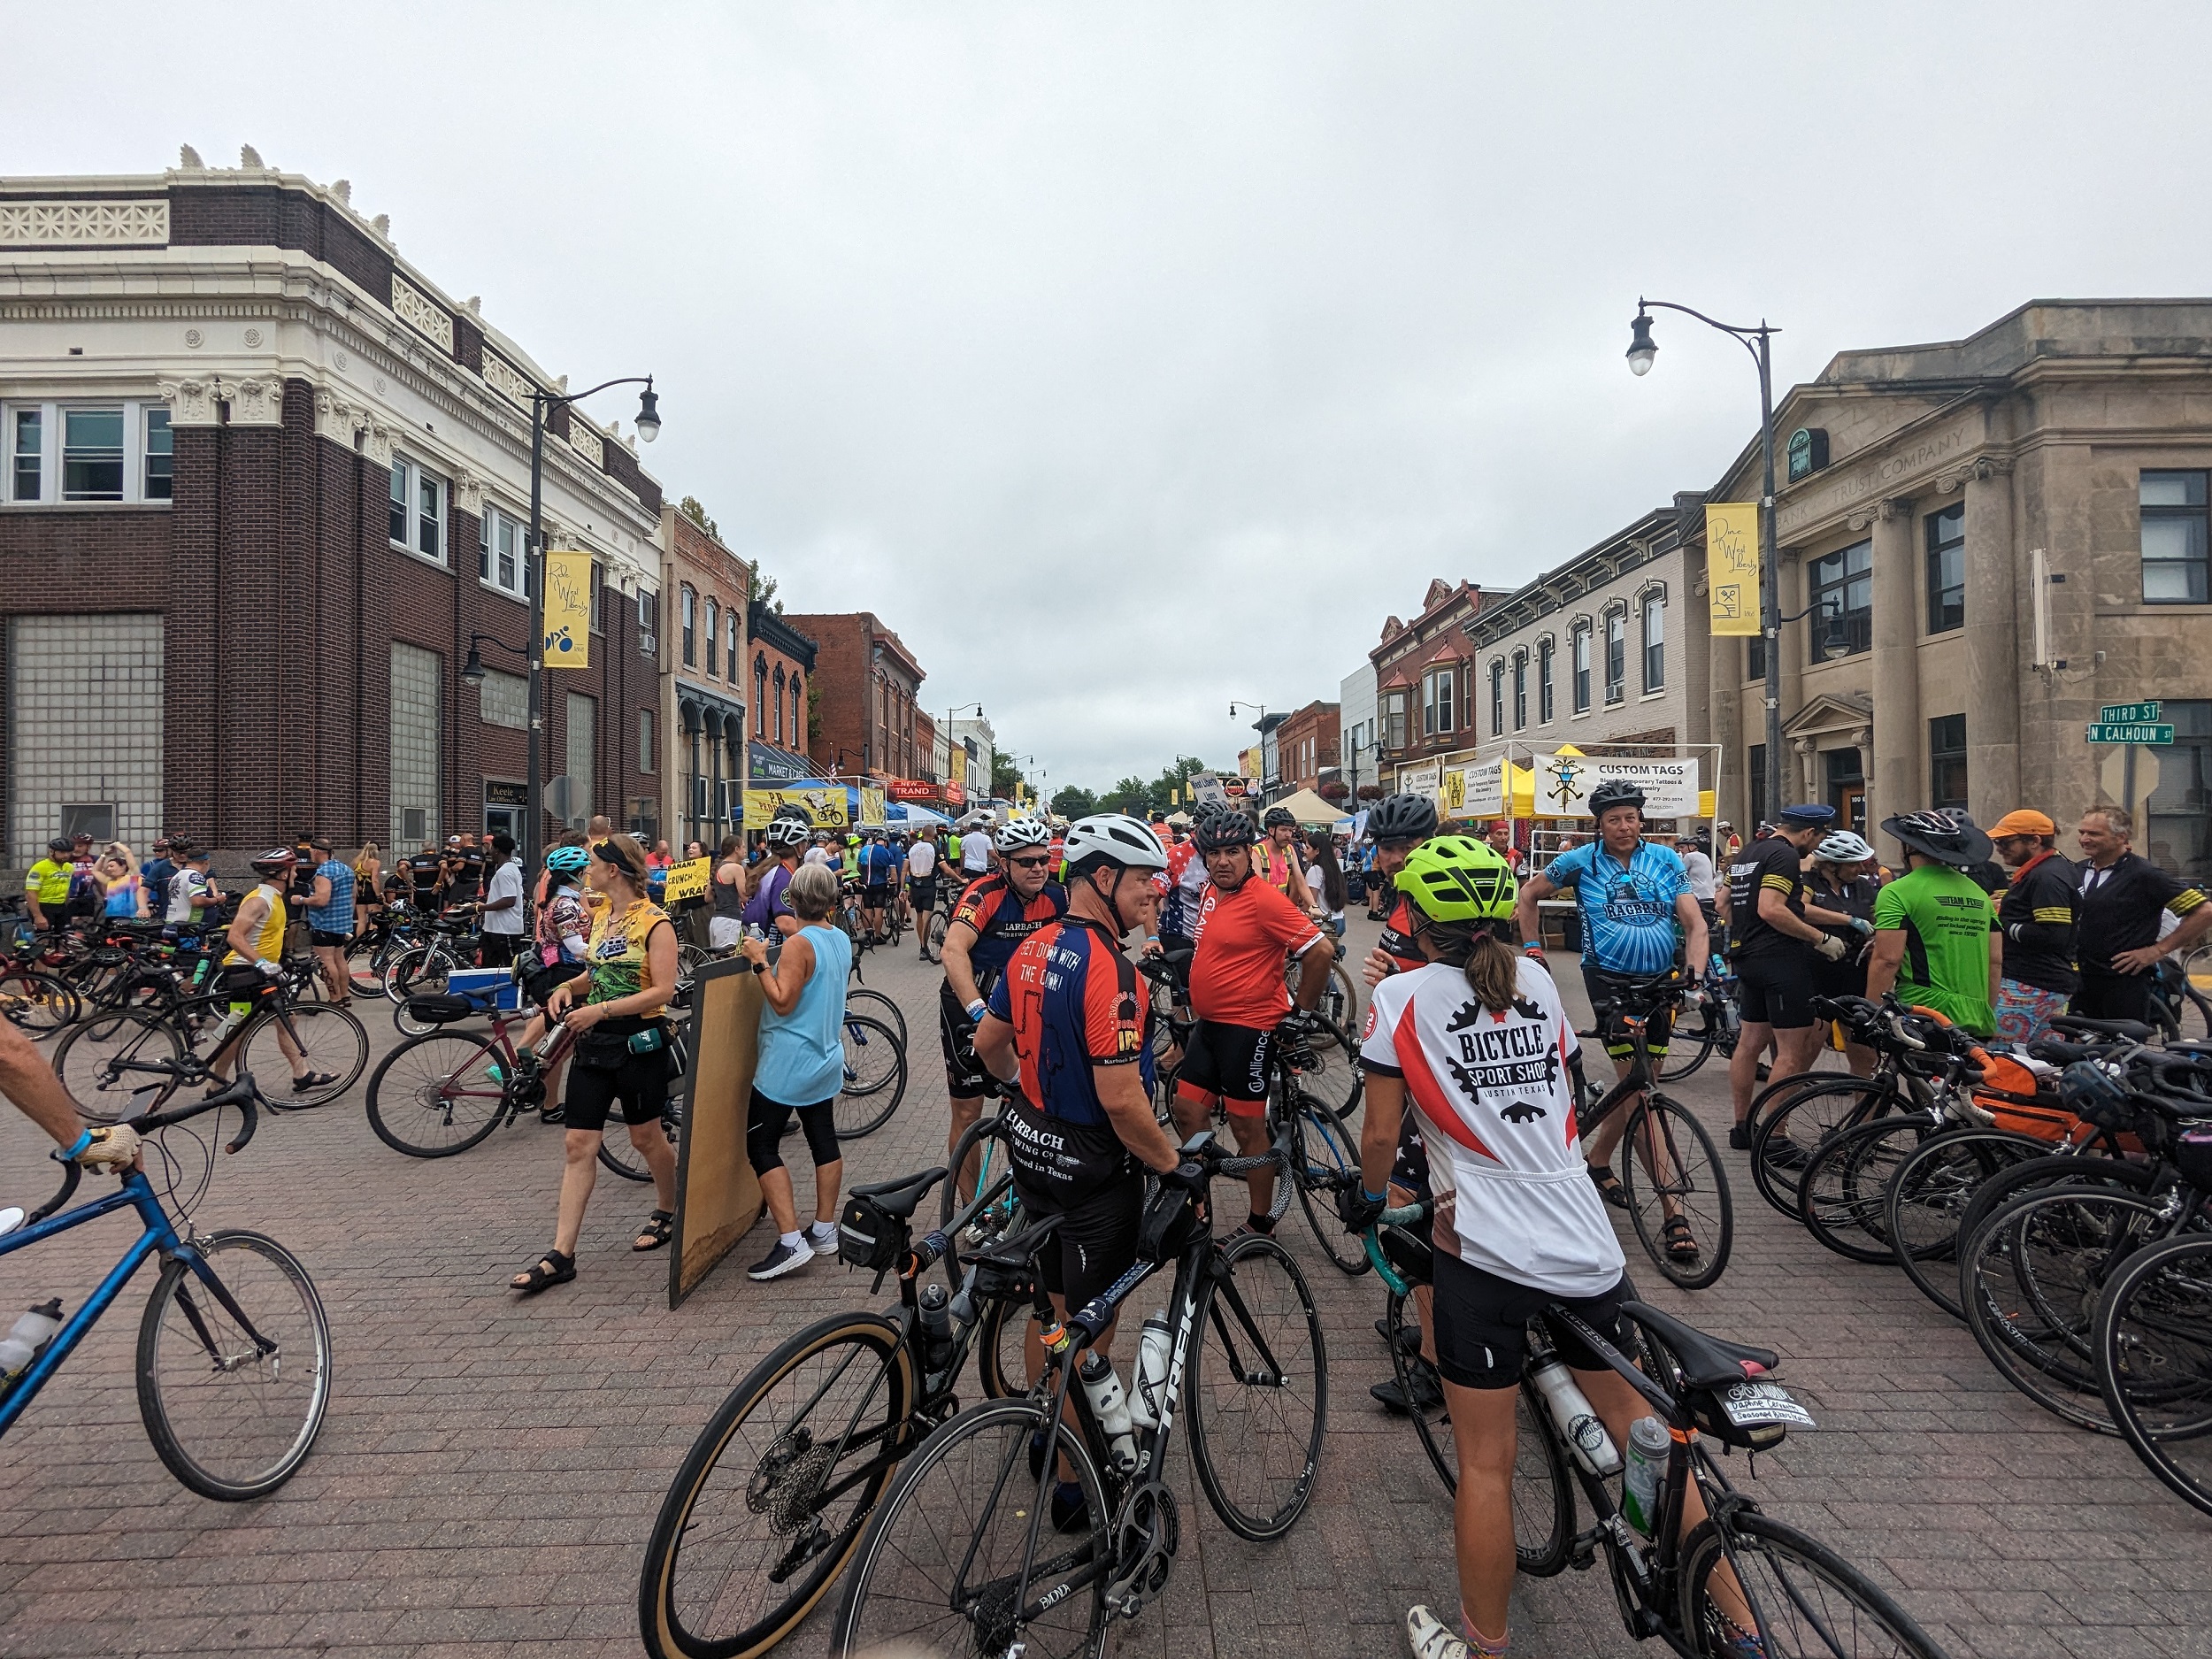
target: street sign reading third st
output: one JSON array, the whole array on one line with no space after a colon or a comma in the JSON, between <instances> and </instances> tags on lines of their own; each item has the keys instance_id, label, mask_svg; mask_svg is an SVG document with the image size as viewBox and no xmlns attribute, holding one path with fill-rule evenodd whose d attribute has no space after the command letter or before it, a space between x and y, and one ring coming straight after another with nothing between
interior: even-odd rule
<instances>
[{"instance_id":1,"label":"street sign reading third st","mask_svg":"<svg viewBox=\"0 0 2212 1659\"><path fill-rule=\"evenodd\" d=\"M2106 705L2101 708L2098 723L2105 725L2132 725L2153 724L2160 722L2162 710L2160 703L2154 701L2118 705ZM2142 740L2108 740L2113 741L2146 741Z\"/></svg>"}]
</instances>

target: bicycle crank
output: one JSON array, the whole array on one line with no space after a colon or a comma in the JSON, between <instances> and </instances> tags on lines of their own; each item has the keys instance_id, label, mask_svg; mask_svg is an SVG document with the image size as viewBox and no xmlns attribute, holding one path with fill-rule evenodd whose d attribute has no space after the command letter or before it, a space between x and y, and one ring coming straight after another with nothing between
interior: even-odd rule
<instances>
[{"instance_id":1,"label":"bicycle crank","mask_svg":"<svg viewBox=\"0 0 2212 1659\"><path fill-rule=\"evenodd\" d=\"M1179 1540L1179 1514L1172 1493L1156 1479L1129 1494L1115 1523L1114 1559L1121 1568L1105 1588L1104 1600L1109 1612L1125 1618L1134 1619L1150 1598L1165 1587Z\"/></svg>"}]
</instances>

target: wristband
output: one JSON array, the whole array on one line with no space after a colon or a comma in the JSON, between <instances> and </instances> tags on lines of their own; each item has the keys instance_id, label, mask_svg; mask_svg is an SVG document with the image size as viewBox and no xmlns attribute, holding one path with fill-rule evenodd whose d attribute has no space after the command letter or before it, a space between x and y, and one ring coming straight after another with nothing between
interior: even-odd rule
<instances>
[{"instance_id":1,"label":"wristband","mask_svg":"<svg viewBox=\"0 0 2212 1659\"><path fill-rule=\"evenodd\" d=\"M1379 1203L1385 1202L1387 1194L1368 1192L1362 1182L1362 1195L1364 1202Z\"/></svg>"},{"instance_id":2,"label":"wristband","mask_svg":"<svg viewBox=\"0 0 2212 1659\"><path fill-rule=\"evenodd\" d=\"M1523 948L1524 954L1533 957L1541 958L1544 954L1544 946L1540 941L1526 943Z\"/></svg>"},{"instance_id":3,"label":"wristband","mask_svg":"<svg viewBox=\"0 0 2212 1659\"><path fill-rule=\"evenodd\" d=\"M979 1022L987 1010L984 999L979 998L967 1005L965 1011L971 1019Z\"/></svg>"},{"instance_id":4,"label":"wristband","mask_svg":"<svg viewBox=\"0 0 2212 1659\"><path fill-rule=\"evenodd\" d=\"M88 1149L93 1143L93 1133L88 1128L82 1131L77 1140L57 1156L64 1162L73 1161Z\"/></svg>"}]
</instances>

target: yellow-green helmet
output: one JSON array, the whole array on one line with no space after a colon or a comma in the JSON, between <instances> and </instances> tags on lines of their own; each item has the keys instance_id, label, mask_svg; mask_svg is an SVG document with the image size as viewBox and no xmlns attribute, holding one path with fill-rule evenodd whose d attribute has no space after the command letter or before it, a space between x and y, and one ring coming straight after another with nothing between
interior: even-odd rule
<instances>
[{"instance_id":1,"label":"yellow-green helmet","mask_svg":"<svg viewBox=\"0 0 2212 1659\"><path fill-rule=\"evenodd\" d=\"M1433 922L1450 923L1502 921L1512 917L1517 887L1509 864L1487 842L1463 835L1444 835L1432 838L1412 850L1394 885L1407 895L1412 906Z\"/></svg>"}]
</instances>

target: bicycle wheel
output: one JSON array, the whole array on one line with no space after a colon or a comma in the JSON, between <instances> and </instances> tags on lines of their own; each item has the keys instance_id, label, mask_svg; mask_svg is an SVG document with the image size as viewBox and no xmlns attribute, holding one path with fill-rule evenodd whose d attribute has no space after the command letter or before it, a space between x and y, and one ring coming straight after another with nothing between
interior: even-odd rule
<instances>
[{"instance_id":1,"label":"bicycle wheel","mask_svg":"<svg viewBox=\"0 0 2212 1659\"><path fill-rule=\"evenodd\" d=\"M1717 1282L1725 1269L1732 1244L1732 1204L1724 1168L1704 1126L1685 1108L1655 1092L1648 1092L1629 1118L1622 1141L1632 1154L1617 1161L1633 1226L1648 1256L1670 1281L1686 1289L1702 1289ZM1679 1216L1688 1226L1688 1244L1667 1238L1669 1218Z\"/></svg>"},{"instance_id":2,"label":"bicycle wheel","mask_svg":"<svg viewBox=\"0 0 2212 1659\"><path fill-rule=\"evenodd\" d=\"M2206 1515L2212 1515L2212 1237L2191 1236L2163 1242L2137 1254L2109 1282L2096 1310L2092 1348L2107 1409L2139 1458L2176 1494Z\"/></svg>"},{"instance_id":3,"label":"bicycle wheel","mask_svg":"<svg viewBox=\"0 0 2212 1659\"><path fill-rule=\"evenodd\" d=\"M1348 1276L1356 1277L1368 1271L1370 1263L1361 1240L1346 1231L1335 1210L1336 1194L1360 1172L1358 1148L1331 1112L1301 1099L1292 1143L1291 1179L1302 1212L1320 1247L1332 1263Z\"/></svg>"},{"instance_id":4,"label":"bicycle wheel","mask_svg":"<svg viewBox=\"0 0 2212 1659\"><path fill-rule=\"evenodd\" d=\"M367 1066L370 1043L365 1031L349 1010L332 1004L296 1005L284 1014L265 1013L252 1024L246 1040L242 1064L262 1082L264 1094L285 1109L296 1110L326 1104L340 1097L357 1081ZM303 1088L290 1079L293 1051L305 1064L300 1077L317 1076L329 1079Z\"/></svg>"},{"instance_id":5,"label":"bicycle wheel","mask_svg":"<svg viewBox=\"0 0 2212 1659\"><path fill-rule=\"evenodd\" d=\"M2101 1433L2116 1433L2091 1354L2090 1332L2099 1296L2125 1261L2152 1240L2163 1207L2158 1201L2108 1186L2060 1187L2024 1193L1984 1219L1962 1245L1959 1265L1961 1294L1969 1328L1994 1368L2018 1391L2062 1419Z\"/></svg>"},{"instance_id":6,"label":"bicycle wheel","mask_svg":"<svg viewBox=\"0 0 2212 1659\"><path fill-rule=\"evenodd\" d=\"M904 1047L890 1027L872 1017L849 1014L841 1025L846 1086L834 1102L833 1115L840 1141L861 1138L883 1126L895 1112L904 1095L908 1069Z\"/></svg>"},{"instance_id":7,"label":"bicycle wheel","mask_svg":"<svg viewBox=\"0 0 2212 1659\"><path fill-rule=\"evenodd\" d=\"M1346 1027L1328 1023L1324 1029L1303 1040L1303 1049L1299 1058L1298 1073L1302 1091L1312 1103L1327 1110L1339 1122L1346 1120L1356 1111L1363 1097L1364 1075L1356 1060L1358 1043Z\"/></svg>"},{"instance_id":8,"label":"bicycle wheel","mask_svg":"<svg viewBox=\"0 0 2212 1659\"><path fill-rule=\"evenodd\" d=\"M323 1306L304 1266L278 1242L255 1232L227 1229L204 1236L192 1247L196 1257L180 1254L165 1261L142 1319L136 1354L137 1388L142 1416L157 1455L181 1483L200 1494L226 1502L257 1497L284 1484L308 1454L320 1428L330 1390L330 1335Z\"/></svg>"},{"instance_id":9,"label":"bicycle wheel","mask_svg":"<svg viewBox=\"0 0 2212 1659\"><path fill-rule=\"evenodd\" d=\"M1567 1566L1574 1529L1575 1490L1563 1447L1535 1386L1525 1377L1519 1384L1516 1402L1516 1457L1512 1492L1517 1561L1519 1571L1536 1577L1555 1576ZM1455 1475L1446 1486L1455 1493ZM1453 1447L1446 1426L1446 1449Z\"/></svg>"},{"instance_id":10,"label":"bicycle wheel","mask_svg":"<svg viewBox=\"0 0 2212 1659\"><path fill-rule=\"evenodd\" d=\"M495 1037L449 1030L436 1031L399 1044L380 1063L368 1083L366 1113L372 1131L392 1149L411 1156L428 1158L449 1156L483 1141L502 1121L512 1060L502 1041Z\"/></svg>"},{"instance_id":11,"label":"bicycle wheel","mask_svg":"<svg viewBox=\"0 0 2212 1659\"><path fill-rule=\"evenodd\" d=\"M395 1003L403 1003L408 996L417 995L444 995L448 988L447 975L462 964L441 943L426 942L411 946L396 954L386 966L382 978L383 994Z\"/></svg>"},{"instance_id":12,"label":"bicycle wheel","mask_svg":"<svg viewBox=\"0 0 2212 1659\"><path fill-rule=\"evenodd\" d=\"M1956 1296L1955 1252L1960 1218L1977 1189L2001 1171L2047 1151L2047 1143L2006 1131L1967 1128L1942 1133L1924 1141L1900 1164L1883 1196L1884 1228L1900 1267L1925 1296L1955 1317L1964 1317Z\"/></svg>"},{"instance_id":13,"label":"bicycle wheel","mask_svg":"<svg viewBox=\"0 0 2212 1659\"><path fill-rule=\"evenodd\" d=\"M345 953L349 987L354 995L373 997L383 995L382 976L376 959L387 949L387 940L373 933L360 935L349 942Z\"/></svg>"},{"instance_id":14,"label":"bicycle wheel","mask_svg":"<svg viewBox=\"0 0 2212 1659\"><path fill-rule=\"evenodd\" d=\"M618 1111L611 1113L603 1131L598 1156L601 1164L624 1179L641 1183L652 1180L651 1169L632 1139L629 1126ZM659 1119L660 1127L673 1149L680 1141L682 1125L682 1103L680 1098L671 1097Z\"/></svg>"},{"instance_id":15,"label":"bicycle wheel","mask_svg":"<svg viewBox=\"0 0 2212 1659\"><path fill-rule=\"evenodd\" d=\"M1863 1122L1882 1111L1892 1110L1899 1096L1878 1080L1846 1077L1787 1080L1793 1087L1779 1094L1770 1091L1772 1104L1761 1113L1755 1102L1750 1160L1755 1186L1771 1207L1793 1220L1798 1219L1798 1186L1804 1168L1831 1133Z\"/></svg>"},{"instance_id":16,"label":"bicycle wheel","mask_svg":"<svg viewBox=\"0 0 2212 1659\"><path fill-rule=\"evenodd\" d=\"M1832 1133L1814 1156L1799 1181L1799 1217L1813 1237L1825 1248L1855 1262L1881 1263L1893 1258L1890 1239L1884 1228L1884 1202L1889 1182L1903 1162L1934 1131L1926 1114L1914 1113L1865 1123Z\"/></svg>"},{"instance_id":17,"label":"bicycle wheel","mask_svg":"<svg viewBox=\"0 0 2212 1659\"><path fill-rule=\"evenodd\" d=\"M54 1069L81 1115L92 1123L111 1124L158 1108L178 1086L176 1076L127 1069L134 1064L175 1065L184 1058L185 1044L173 1027L157 1017L140 1010L96 1014L70 1027L62 1036L53 1056Z\"/></svg>"},{"instance_id":18,"label":"bicycle wheel","mask_svg":"<svg viewBox=\"0 0 2212 1659\"><path fill-rule=\"evenodd\" d=\"M1653 1056L1654 1075L1658 1081L1676 1081L1692 1075L1701 1069L1722 1037L1724 1026L1722 1011L1712 999L1706 999L1694 1010L1694 1019L1684 1018L1679 1011L1671 1030L1667 1054Z\"/></svg>"},{"instance_id":19,"label":"bicycle wheel","mask_svg":"<svg viewBox=\"0 0 2212 1659\"><path fill-rule=\"evenodd\" d=\"M1028 1394L1030 1386L1025 1355L1027 1339L1033 1334L1041 1337L1042 1327L1038 1324L1031 1303L995 1299L987 1308L977 1330L977 1375L986 1399L1020 1399Z\"/></svg>"},{"instance_id":20,"label":"bicycle wheel","mask_svg":"<svg viewBox=\"0 0 2212 1659\"><path fill-rule=\"evenodd\" d=\"M1104 1645L1106 1578L1110 1567L1106 1494L1091 1457L1068 1425L1050 1425L1045 1403L1009 1399L963 1411L933 1433L905 1462L863 1538L842 1594L829 1647L834 1659L911 1659L919 1655L1002 1655L1018 1647L1026 1659L1094 1659ZM1034 1513L1038 1477L1031 1458L1055 1453L1080 1491L1086 1511L1065 1532ZM1021 1571L1033 1530L1037 1541L1025 1583Z\"/></svg>"},{"instance_id":21,"label":"bicycle wheel","mask_svg":"<svg viewBox=\"0 0 2212 1659\"><path fill-rule=\"evenodd\" d=\"M897 1324L881 1316L856 1312L831 1317L790 1337L759 1363L724 1401L697 1435L663 1502L649 1540L639 1584L639 1623L645 1647L657 1659L738 1659L766 1653L807 1616L842 1571L897 1464L898 1437L908 1430L916 1382Z\"/></svg>"},{"instance_id":22,"label":"bicycle wheel","mask_svg":"<svg viewBox=\"0 0 2212 1659\"><path fill-rule=\"evenodd\" d=\"M2024 1193L2058 1186L2104 1186L2139 1194L2149 1192L2157 1177L2152 1168L2121 1158L2083 1153L2030 1157L1993 1175L1971 1194L1960 1220L1957 1237L1962 1240L1970 1238L1990 1215Z\"/></svg>"},{"instance_id":23,"label":"bicycle wheel","mask_svg":"<svg viewBox=\"0 0 2212 1659\"><path fill-rule=\"evenodd\" d=\"M82 1010L81 999L65 981L32 969L18 966L0 971L0 1015L35 1041L48 1040L77 1020Z\"/></svg>"},{"instance_id":24,"label":"bicycle wheel","mask_svg":"<svg viewBox=\"0 0 2212 1659\"><path fill-rule=\"evenodd\" d=\"M1946 1659L1944 1653L1892 1599L1855 1567L1809 1535L1747 1507L1728 1516L1725 1534L1709 1518L1694 1530L1684 1545L1680 1625L1691 1652L1716 1656L1754 1651L1774 1656L1820 1655L1826 1659ZM1727 1608L1748 1602L1755 1629L1748 1630Z\"/></svg>"},{"instance_id":25,"label":"bicycle wheel","mask_svg":"<svg viewBox=\"0 0 2212 1659\"><path fill-rule=\"evenodd\" d=\"M1191 1450L1199 1481L1219 1519L1243 1538L1263 1541L1284 1534L1305 1509L1312 1493L1326 1420L1326 1361L1321 1325L1309 1287L1290 1256L1272 1239L1249 1233L1217 1248L1212 1279L1197 1310L1189 1383Z\"/></svg>"},{"instance_id":26,"label":"bicycle wheel","mask_svg":"<svg viewBox=\"0 0 2212 1659\"><path fill-rule=\"evenodd\" d=\"M896 1002L884 993L863 987L851 987L847 991L847 1011L861 1013L888 1025L895 1032L902 1048L907 1045L909 1038L904 1013Z\"/></svg>"}]
</instances>

